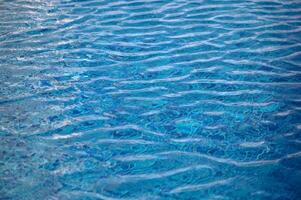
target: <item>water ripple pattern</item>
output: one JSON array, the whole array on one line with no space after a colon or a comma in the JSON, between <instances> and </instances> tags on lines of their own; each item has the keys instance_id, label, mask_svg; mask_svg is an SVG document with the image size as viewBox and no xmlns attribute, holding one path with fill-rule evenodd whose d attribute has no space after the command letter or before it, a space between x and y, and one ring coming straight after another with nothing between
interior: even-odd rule
<instances>
[{"instance_id":1,"label":"water ripple pattern","mask_svg":"<svg viewBox=\"0 0 301 200\"><path fill-rule=\"evenodd\" d=\"M47 0L0 0L0 199L27 200L63 200L168 199L200 200L205 199L301 199L301 2L297 0Z\"/></svg>"}]
</instances>

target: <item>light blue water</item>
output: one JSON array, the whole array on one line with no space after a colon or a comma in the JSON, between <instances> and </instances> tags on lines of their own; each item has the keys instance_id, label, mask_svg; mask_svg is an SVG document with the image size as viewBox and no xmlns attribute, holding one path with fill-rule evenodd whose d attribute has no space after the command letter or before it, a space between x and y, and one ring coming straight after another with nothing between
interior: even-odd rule
<instances>
[{"instance_id":1,"label":"light blue water","mask_svg":"<svg viewBox=\"0 0 301 200\"><path fill-rule=\"evenodd\" d=\"M0 0L0 199L35 200L150 199L196 199L301 199L301 1L295 0L101 0Z\"/></svg>"}]
</instances>

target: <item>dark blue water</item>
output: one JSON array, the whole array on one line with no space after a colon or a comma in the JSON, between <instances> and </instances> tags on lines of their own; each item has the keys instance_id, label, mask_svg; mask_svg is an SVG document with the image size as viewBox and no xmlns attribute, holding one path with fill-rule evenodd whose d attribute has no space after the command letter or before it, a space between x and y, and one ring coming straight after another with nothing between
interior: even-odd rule
<instances>
[{"instance_id":1,"label":"dark blue water","mask_svg":"<svg viewBox=\"0 0 301 200\"><path fill-rule=\"evenodd\" d=\"M147 199L190 199L301 199L301 1L295 0L86 0L0 0L0 200L30 200Z\"/></svg>"}]
</instances>

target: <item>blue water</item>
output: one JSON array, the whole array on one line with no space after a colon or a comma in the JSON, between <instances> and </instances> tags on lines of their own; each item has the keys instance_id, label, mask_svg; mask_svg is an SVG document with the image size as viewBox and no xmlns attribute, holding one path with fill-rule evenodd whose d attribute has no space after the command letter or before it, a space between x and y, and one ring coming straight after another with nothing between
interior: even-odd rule
<instances>
[{"instance_id":1,"label":"blue water","mask_svg":"<svg viewBox=\"0 0 301 200\"><path fill-rule=\"evenodd\" d=\"M189 200L214 199L301 199L301 1L295 0L84 0L0 0L0 200L42 200L147 199L185 199Z\"/></svg>"}]
</instances>

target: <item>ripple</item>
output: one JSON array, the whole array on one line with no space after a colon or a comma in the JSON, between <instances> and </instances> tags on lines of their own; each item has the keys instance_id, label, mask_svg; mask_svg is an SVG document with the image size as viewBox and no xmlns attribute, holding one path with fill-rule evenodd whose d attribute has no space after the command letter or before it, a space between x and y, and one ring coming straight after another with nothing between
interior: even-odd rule
<instances>
[{"instance_id":1,"label":"ripple","mask_svg":"<svg viewBox=\"0 0 301 200\"><path fill-rule=\"evenodd\" d=\"M259 141L261 142L245 142L240 144L240 146L248 148L256 148L261 146L266 142L262 141Z\"/></svg>"},{"instance_id":2,"label":"ripple","mask_svg":"<svg viewBox=\"0 0 301 200\"><path fill-rule=\"evenodd\" d=\"M168 171L164 172L160 172L151 174L144 174L134 175L118 176L117 178L119 182L129 182L143 180L155 179L159 179L175 175L179 173L182 173L193 170L207 169L211 169L210 166L202 165L198 165L196 166L192 166L183 168L175 169Z\"/></svg>"},{"instance_id":3,"label":"ripple","mask_svg":"<svg viewBox=\"0 0 301 200\"><path fill-rule=\"evenodd\" d=\"M190 185L182 187L179 187L174 189L170 191L171 194L178 193L188 192L200 190L208 189L216 186L229 184L235 178L230 178L228 179L220 180L207 183L195 185Z\"/></svg>"},{"instance_id":4,"label":"ripple","mask_svg":"<svg viewBox=\"0 0 301 200\"><path fill-rule=\"evenodd\" d=\"M198 157L204 158L212 161L225 164L232 165L239 167L253 167L265 165L270 165L277 164L280 160L281 159L269 160L260 160L244 162L245 161L238 161L230 159L224 158L220 158L204 154L189 152L175 151L171 151L169 152L162 152L158 154L160 155L169 156L178 155Z\"/></svg>"}]
</instances>

